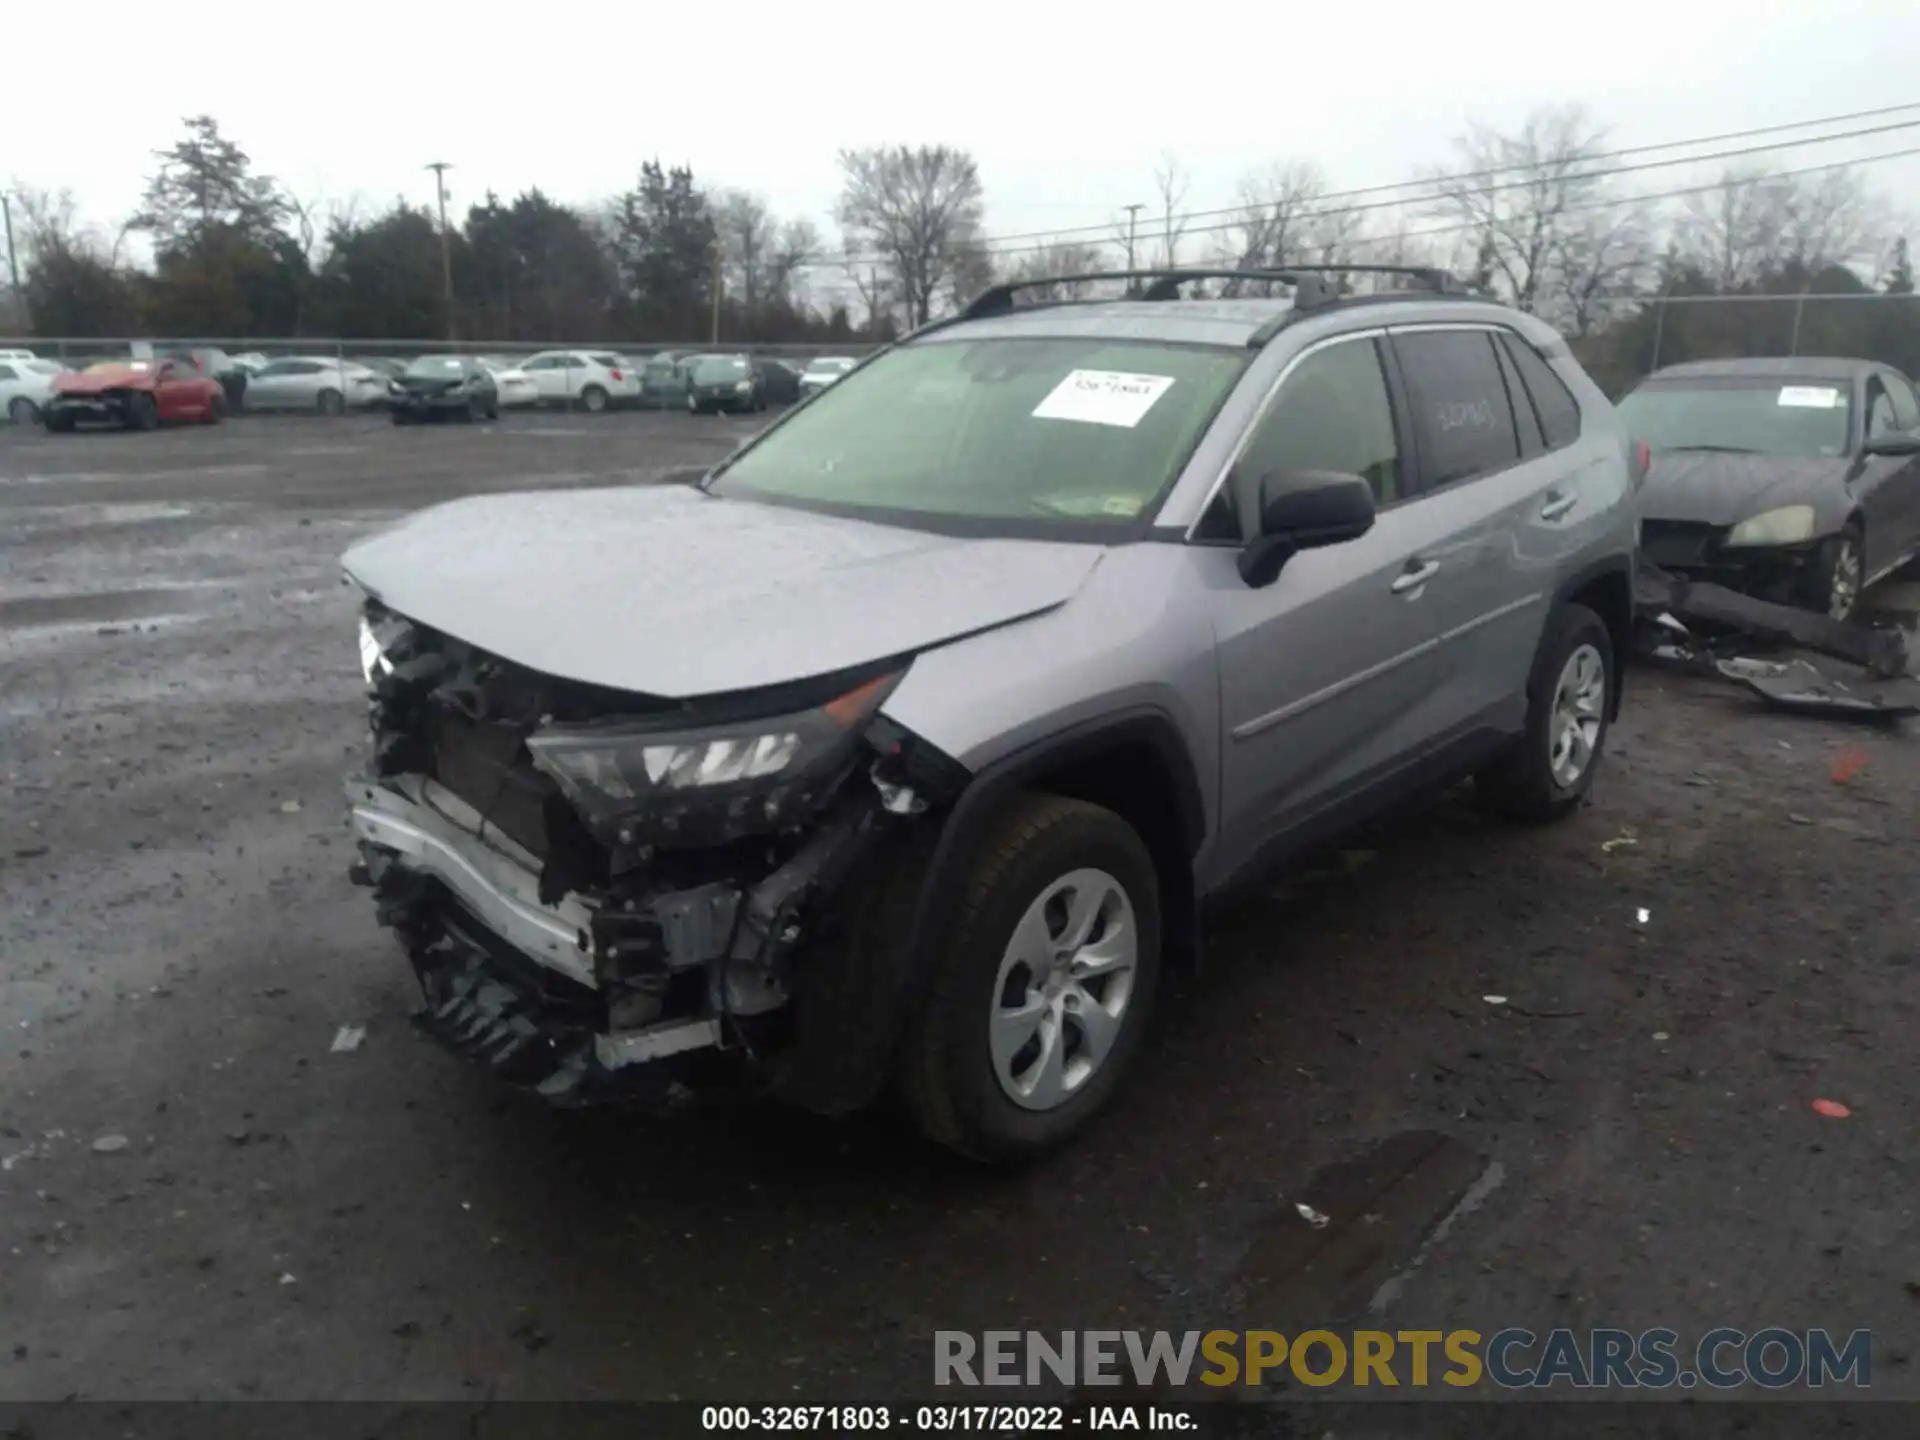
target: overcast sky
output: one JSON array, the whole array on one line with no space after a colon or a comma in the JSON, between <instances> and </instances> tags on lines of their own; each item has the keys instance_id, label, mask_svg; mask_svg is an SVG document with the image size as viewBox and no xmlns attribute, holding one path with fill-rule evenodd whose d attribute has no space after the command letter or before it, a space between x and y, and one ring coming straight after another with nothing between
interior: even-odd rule
<instances>
[{"instance_id":1,"label":"overcast sky","mask_svg":"<svg viewBox=\"0 0 1920 1440\"><path fill-rule=\"evenodd\" d=\"M85 44L53 62L10 66L0 175L31 186L72 188L89 220L112 224L134 208L155 149L175 137L181 115L204 111L296 194L381 208L396 195L431 200L426 161L448 160L454 205L535 185L567 203L592 202L626 188L644 157L690 164L700 182L758 190L780 215L827 219L837 190L836 148L885 141L947 141L974 153L985 181L990 235L1101 223L1130 201L1151 202L1156 158L1170 148L1194 174L1189 207L1226 205L1245 171L1287 157L1316 159L1339 189L1396 181L1450 157L1449 141L1471 118L1508 127L1542 104L1582 100L1626 147L1920 100L1920 5L1913 0L1623 0L1572 8L1537 0L1482 0L1470 5L1069 6L981 0L959 7L829 0L824 3L549 6L519 3L310 7L251 2L196 11L194 23L132 23L183 12L146 1L92 0ZM1920 129L1780 152L1778 163L1797 167L1920 145ZM1874 166L1874 179L1905 210L1920 209L1920 159ZM1711 176L1667 169L1644 177L1647 188L1672 188Z\"/></svg>"}]
</instances>

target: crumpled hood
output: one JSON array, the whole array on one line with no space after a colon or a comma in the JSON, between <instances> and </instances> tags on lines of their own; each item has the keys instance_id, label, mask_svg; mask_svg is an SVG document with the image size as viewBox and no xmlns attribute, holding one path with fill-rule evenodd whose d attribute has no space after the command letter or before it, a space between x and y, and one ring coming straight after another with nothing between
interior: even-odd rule
<instances>
[{"instance_id":1,"label":"crumpled hood","mask_svg":"<svg viewBox=\"0 0 1920 1440\"><path fill-rule=\"evenodd\" d=\"M1850 462L1843 458L1804 458L1710 452L1656 451L1647 479L1638 497L1642 519L1698 523L1726 527L1779 506L1811 503L1823 516L1837 504L1843 504Z\"/></svg>"},{"instance_id":2,"label":"crumpled hood","mask_svg":"<svg viewBox=\"0 0 1920 1440\"><path fill-rule=\"evenodd\" d=\"M115 389L151 389L154 384L154 373L150 371L139 371L128 368L115 368L105 370L63 373L53 378L55 391L60 394L96 394Z\"/></svg>"},{"instance_id":3,"label":"crumpled hood","mask_svg":"<svg viewBox=\"0 0 1920 1440\"><path fill-rule=\"evenodd\" d=\"M1093 545L1006 539L957 539L660 485L495 495L458 500L419 513L351 548L342 561L350 578L393 610L492 653L550 675L673 699L715 694L819 676L1010 623L1065 603L1097 566L1104 551Z\"/></svg>"}]
</instances>

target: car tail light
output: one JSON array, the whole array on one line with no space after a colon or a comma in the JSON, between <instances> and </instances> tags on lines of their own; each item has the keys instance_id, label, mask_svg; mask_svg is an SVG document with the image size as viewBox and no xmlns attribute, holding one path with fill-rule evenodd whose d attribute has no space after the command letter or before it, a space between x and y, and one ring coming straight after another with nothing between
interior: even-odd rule
<instances>
[{"instance_id":1,"label":"car tail light","mask_svg":"<svg viewBox=\"0 0 1920 1440\"><path fill-rule=\"evenodd\" d=\"M620 381L624 379L622 371L616 368L609 370L610 378L616 381Z\"/></svg>"},{"instance_id":2,"label":"car tail light","mask_svg":"<svg viewBox=\"0 0 1920 1440\"><path fill-rule=\"evenodd\" d=\"M1634 479L1636 484L1644 481L1650 471L1651 463L1651 450L1647 442L1636 440L1633 446Z\"/></svg>"}]
</instances>

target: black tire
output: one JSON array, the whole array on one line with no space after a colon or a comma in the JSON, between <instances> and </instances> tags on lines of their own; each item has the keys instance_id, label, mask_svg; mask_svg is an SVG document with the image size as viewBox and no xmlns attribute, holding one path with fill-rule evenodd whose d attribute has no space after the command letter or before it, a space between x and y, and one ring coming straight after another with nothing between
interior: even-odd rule
<instances>
[{"instance_id":1,"label":"black tire","mask_svg":"<svg viewBox=\"0 0 1920 1440\"><path fill-rule=\"evenodd\" d=\"M75 420L71 414L55 411L47 411L43 417L43 424L49 433L72 433L75 428Z\"/></svg>"},{"instance_id":2,"label":"black tire","mask_svg":"<svg viewBox=\"0 0 1920 1440\"><path fill-rule=\"evenodd\" d=\"M12 400L8 407L8 414L12 424L23 427L37 423L40 418L39 408L27 397L19 396Z\"/></svg>"},{"instance_id":3,"label":"black tire","mask_svg":"<svg viewBox=\"0 0 1920 1440\"><path fill-rule=\"evenodd\" d=\"M1014 800L988 829L968 866L923 998L907 1032L900 1062L903 1095L926 1136L980 1162L1009 1163L1035 1157L1068 1141L1094 1117L1121 1083L1150 1020L1159 975L1161 945L1158 879L1147 847L1129 824L1107 809L1064 797L1033 793ZM1056 880L1080 868L1099 868L1118 881L1132 904L1140 938L1130 998L1109 1052L1078 1093L1051 1110L1024 1109L1008 1096L993 1072L988 1021L1007 940L1029 907Z\"/></svg>"},{"instance_id":4,"label":"black tire","mask_svg":"<svg viewBox=\"0 0 1920 1440\"><path fill-rule=\"evenodd\" d=\"M390 413L393 426L405 426L413 423L413 416L407 411L396 408Z\"/></svg>"},{"instance_id":5,"label":"black tire","mask_svg":"<svg viewBox=\"0 0 1920 1440\"><path fill-rule=\"evenodd\" d=\"M1603 756L1620 679L1611 634L1599 616L1584 605L1567 603L1554 612L1537 652L1527 689L1528 705L1525 733L1505 755L1475 776L1476 791L1485 805L1508 818L1525 823L1545 823L1570 815L1586 798ZM1604 688L1599 705L1598 726L1587 762L1569 785L1555 775L1552 762L1553 724L1558 686L1572 658L1583 646L1591 646L1601 660Z\"/></svg>"},{"instance_id":6,"label":"black tire","mask_svg":"<svg viewBox=\"0 0 1920 1440\"><path fill-rule=\"evenodd\" d=\"M1802 593L1802 602L1804 606L1841 620L1850 619L1858 605L1865 577L1865 554L1864 529L1856 518L1848 522L1839 533L1823 542L1813 564L1807 568ZM1843 603L1836 595L1836 585L1843 563L1852 565L1852 586Z\"/></svg>"},{"instance_id":7,"label":"black tire","mask_svg":"<svg viewBox=\"0 0 1920 1440\"><path fill-rule=\"evenodd\" d=\"M224 392L216 392L210 399L207 413L203 418L203 424L213 425L221 423L227 412L227 403Z\"/></svg>"},{"instance_id":8,"label":"black tire","mask_svg":"<svg viewBox=\"0 0 1920 1440\"><path fill-rule=\"evenodd\" d=\"M319 414L326 416L337 416L344 412L344 396L339 392L329 389L324 389L317 395L316 406Z\"/></svg>"},{"instance_id":9,"label":"black tire","mask_svg":"<svg viewBox=\"0 0 1920 1440\"><path fill-rule=\"evenodd\" d=\"M605 389L597 385L588 385L582 390L580 399L583 407L590 414L602 413L609 408L610 396Z\"/></svg>"},{"instance_id":10,"label":"black tire","mask_svg":"<svg viewBox=\"0 0 1920 1440\"><path fill-rule=\"evenodd\" d=\"M149 431L156 429L159 424L157 404L151 395L137 392L129 396L126 407L127 425L130 430Z\"/></svg>"},{"instance_id":11,"label":"black tire","mask_svg":"<svg viewBox=\"0 0 1920 1440\"><path fill-rule=\"evenodd\" d=\"M489 402L485 411L485 417L488 422L498 422L500 414L499 407L497 402Z\"/></svg>"}]
</instances>

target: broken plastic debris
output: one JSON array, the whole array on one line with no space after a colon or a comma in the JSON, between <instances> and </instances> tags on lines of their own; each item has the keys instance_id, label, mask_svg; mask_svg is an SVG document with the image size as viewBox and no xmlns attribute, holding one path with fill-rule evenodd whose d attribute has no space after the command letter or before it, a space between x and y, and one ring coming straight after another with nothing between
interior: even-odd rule
<instances>
[{"instance_id":1,"label":"broken plastic debris","mask_svg":"<svg viewBox=\"0 0 1920 1440\"><path fill-rule=\"evenodd\" d=\"M279 1284L284 1286L296 1283L296 1279L294 1275L290 1273L283 1273L279 1278Z\"/></svg>"},{"instance_id":2,"label":"broken plastic debris","mask_svg":"<svg viewBox=\"0 0 1920 1440\"><path fill-rule=\"evenodd\" d=\"M288 814L299 813L302 807L299 799L288 799L279 806L281 813Z\"/></svg>"},{"instance_id":3,"label":"broken plastic debris","mask_svg":"<svg viewBox=\"0 0 1920 1440\"><path fill-rule=\"evenodd\" d=\"M1664 1042L1670 1039L1669 1033L1664 1031L1657 1031L1652 1034L1652 1039L1657 1042Z\"/></svg>"},{"instance_id":4,"label":"broken plastic debris","mask_svg":"<svg viewBox=\"0 0 1920 1440\"><path fill-rule=\"evenodd\" d=\"M106 1134L94 1139L91 1148L95 1153L115 1153L126 1149L129 1143L126 1136L118 1134Z\"/></svg>"},{"instance_id":5,"label":"broken plastic debris","mask_svg":"<svg viewBox=\"0 0 1920 1440\"><path fill-rule=\"evenodd\" d=\"M1615 849L1624 846L1632 846L1637 845L1637 840L1629 834L1623 834L1612 839L1602 842L1601 847L1603 853L1609 853Z\"/></svg>"},{"instance_id":6,"label":"broken plastic debris","mask_svg":"<svg viewBox=\"0 0 1920 1440\"><path fill-rule=\"evenodd\" d=\"M1508 1003L1508 997L1496 994L1489 994L1482 996L1484 1003L1495 1006L1502 1006Z\"/></svg>"},{"instance_id":7,"label":"broken plastic debris","mask_svg":"<svg viewBox=\"0 0 1920 1440\"><path fill-rule=\"evenodd\" d=\"M1649 923L1650 919L1650 910L1644 907L1639 907L1636 912L1636 918L1638 923L1643 925Z\"/></svg>"},{"instance_id":8,"label":"broken plastic debris","mask_svg":"<svg viewBox=\"0 0 1920 1440\"><path fill-rule=\"evenodd\" d=\"M1841 750L1835 755L1830 772L1833 783L1840 784L1846 783L1856 776L1868 765L1869 758L1866 753L1856 748L1849 747Z\"/></svg>"},{"instance_id":9,"label":"broken plastic debris","mask_svg":"<svg viewBox=\"0 0 1920 1440\"><path fill-rule=\"evenodd\" d=\"M366 1026L342 1025L338 1030L330 1046L330 1053L350 1053L358 1049L364 1041L366 1034Z\"/></svg>"},{"instance_id":10,"label":"broken plastic debris","mask_svg":"<svg viewBox=\"0 0 1920 1440\"><path fill-rule=\"evenodd\" d=\"M1850 1117L1850 1108L1841 1102L1823 1098L1816 1098L1811 1103L1811 1108L1817 1113L1828 1118L1842 1119Z\"/></svg>"},{"instance_id":11,"label":"broken plastic debris","mask_svg":"<svg viewBox=\"0 0 1920 1440\"><path fill-rule=\"evenodd\" d=\"M1295 1207L1299 1215L1314 1229L1323 1229L1329 1222L1329 1217L1303 1202L1298 1202Z\"/></svg>"}]
</instances>

